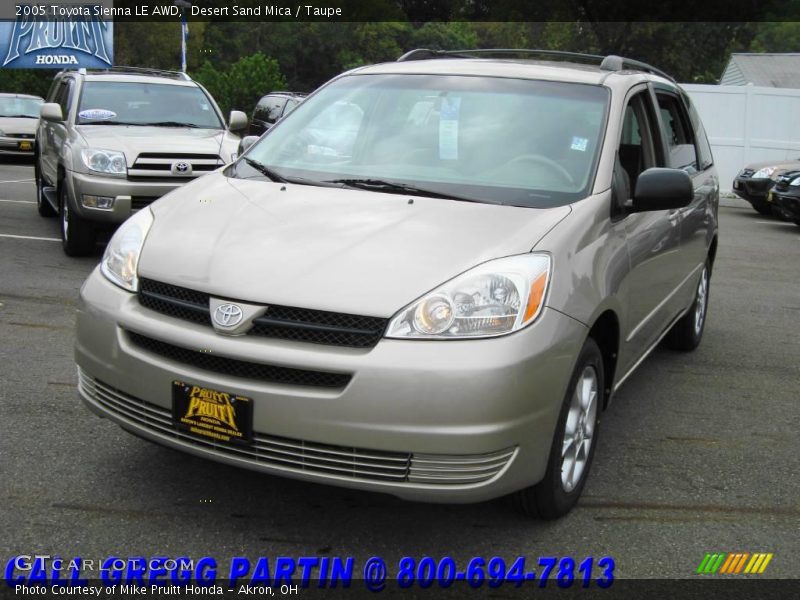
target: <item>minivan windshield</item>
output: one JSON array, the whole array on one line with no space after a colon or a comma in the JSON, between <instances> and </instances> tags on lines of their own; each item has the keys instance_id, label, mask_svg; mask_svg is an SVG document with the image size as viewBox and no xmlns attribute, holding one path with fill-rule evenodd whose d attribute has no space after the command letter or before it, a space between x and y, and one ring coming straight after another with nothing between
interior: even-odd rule
<instances>
[{"instance_id":1,"label":"minivan windshield","mask_svg":"<svg viewBox=\"0 0 800 600\"><path fill-rule=\"evenodd\" d=\"M199 87L136 82L88 81L83 86L77 117L77 124L108 124L153 125L223 129L223 123L207 96Z\"/></svg>"},{"instance_id":2,"label":"minivan windshield","mask_svg":"<svg viewBox=\"0 0 800 600\"><path fill-rule=\"evenodd\" d=\"M324 182L394 193L428 192L433 196L533 207L559 206L586 196L594 178L606 117L609 94L603 86L492 77L390 74L366 75L355 74L338 79L303 102L251 148L235 170L236 176L249 178L268 171L288 181L308 183Z\"/></svg>"}]
</instances>

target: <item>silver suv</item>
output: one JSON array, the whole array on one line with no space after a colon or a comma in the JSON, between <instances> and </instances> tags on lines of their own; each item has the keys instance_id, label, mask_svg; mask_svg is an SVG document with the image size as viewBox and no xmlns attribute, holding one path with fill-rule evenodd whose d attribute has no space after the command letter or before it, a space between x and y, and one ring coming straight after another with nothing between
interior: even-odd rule
<instances>
[{"instance_id":1,"label":"silver suv","mask_svg":"<svg viewBox=\"0 0 800 600\"><path fill-rule=\"evenodd\" d=\"M242 112L232 111L227 129L219 108L206 90L183 73L126 67L117 67L100 71L62 71L55 76L42 111L36 137L36 158L35 162L38 211L44 217L60 215L64 251L71 256L88 254L94 249L96 232L102 226L114 226L180 185L230 162L238 146L239 136L233 133L247 128L247 116Z\"/></svg>"},{"instance_id":2,"label":"silver suv","mask_svg":"<svg viewBox=\"0 0 800 600\"><path fill-rule=\"evenodd\" d=\"M281 120L231 165L134 214L113 237L100 264L81 289L76 346L80 395L89 408L141 437L231 466L430 501L470 503L512 493L522 511L549 519L563 515L575 504L586 481L597 444L599 416L615 392L663 338L676 350L694 350L703 334L717 240L718 181L705 133L688 97L672 79L649 65L612 56L603 59L538 51L437 53L417 50L395 62L359 68L333 79Z\"/></svg>"}]
</instances>

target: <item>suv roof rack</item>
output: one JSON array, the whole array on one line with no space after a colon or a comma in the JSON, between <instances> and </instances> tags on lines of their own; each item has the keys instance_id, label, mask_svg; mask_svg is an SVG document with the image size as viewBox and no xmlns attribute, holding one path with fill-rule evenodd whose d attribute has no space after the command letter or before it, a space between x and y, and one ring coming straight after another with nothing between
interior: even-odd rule
<instances>
[{"instance_id":1,"label":"suv roof rack","mask_svg":"<svg viewBox=\"0 0 800 600\"><path fill-rule=\"evenodd\" d=\"M152 68L123 66L113 66L108 68L96 69L92 69L88 71L84 68L76 69L81 75L92 74L118 74L127 73L131 74L152 75L190 81L192 80L186 73L179 71L165 70ZM69 69L64 71L70 71Z\"/></svg>"},{"instance_id":2,"label":"suv roof rack","mask_svg":"<svg viewBox=\"0 0 800 600\"><path fill-rule=\"evenodd\" d=\"M627 69L643 71L663 77L675 83L674 78L657 68L643 62L614 55L605 56L565 51L538 49L470 49L446 51L419 48L410 51L397 58L398 62L439 58L474 58L484 56L510 56L519 55L548 57L566 60L573 59L599 65L602 70L615 72Z\"/></svg>"}]
</instances>

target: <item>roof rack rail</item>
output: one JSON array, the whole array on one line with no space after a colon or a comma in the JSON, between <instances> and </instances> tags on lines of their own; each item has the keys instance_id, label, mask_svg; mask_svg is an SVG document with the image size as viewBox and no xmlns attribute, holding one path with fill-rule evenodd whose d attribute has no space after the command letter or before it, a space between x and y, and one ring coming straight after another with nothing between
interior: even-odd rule
<instances>
[{"instance_id":1,"label":"roof rack rail","mask_svg":"<svg viewBox=\"0 0 800 600\"><path fill-rule=\"evenodd\" d=\"M644 62L615 55L607 55L602 61L600 68L609 71L618 71L626 69L637 70L643 71L663 77L677 84L675 79L663 71Z\"/></svg>"},{"instance_id":2,"label":"roof rack rail","mask_svg":"<svg viewBox=\"0 0 800 600\"><path fill-rule=\"evenodd\" d=\"M549 57L567 60L578 60L595 64L599 63L600 68L607 71L620 71L626 69L638 70L661 76L675 83L675 79L661 70L643 62L614 55L605 56L565 51L538 49L467 49L450 51L425 49L421 48L409 51L397 59L398 62L417 60L425 60L439 58L471 58L485 56L509 56L520 55Z\"/></svg>"},{"instance_id":3,"label":"roof rack rail","mask_svg":"<svg viewBox=\"0 0 800 600\"><path fill-rule=\"evenodd\" d=\"M191 79L185 72L142 67L120 66L113 66L111 67L91 70L91 74L107 74L124 73L148 75L153 75L191 81ZM83 74L87 74L85 69L79 69Z\"/></svg>"}]
</instances>

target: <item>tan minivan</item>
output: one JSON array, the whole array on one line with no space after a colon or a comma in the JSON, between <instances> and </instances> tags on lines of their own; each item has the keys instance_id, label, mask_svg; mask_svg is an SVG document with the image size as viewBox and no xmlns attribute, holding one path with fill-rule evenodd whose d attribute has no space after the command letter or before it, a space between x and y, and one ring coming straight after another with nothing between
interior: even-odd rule
<instances>
[{"instance_id":1,"label":"tan minivan","mask_svg":"<svg viewBox=\"0 0 800 600\"><path fill-rule=\"evenodd\" d=\"M597 442L599 416L614 392L664 337L672 348L692 351L702 338L717 240L718 181L705 133L688 97L672 79L648 65L614 56L603 58L538 51L463 51L454 53L417 50L395 62L354 69L321 87L228 167L182 187L133 216L114 234L101 263L81 289L76 348L80 395L91 410L152 441L233 466L426 501L475 502L512 493L522 511L548 519L563 515L575 504L586 481Z\"/></svg>"}]
</instances>

